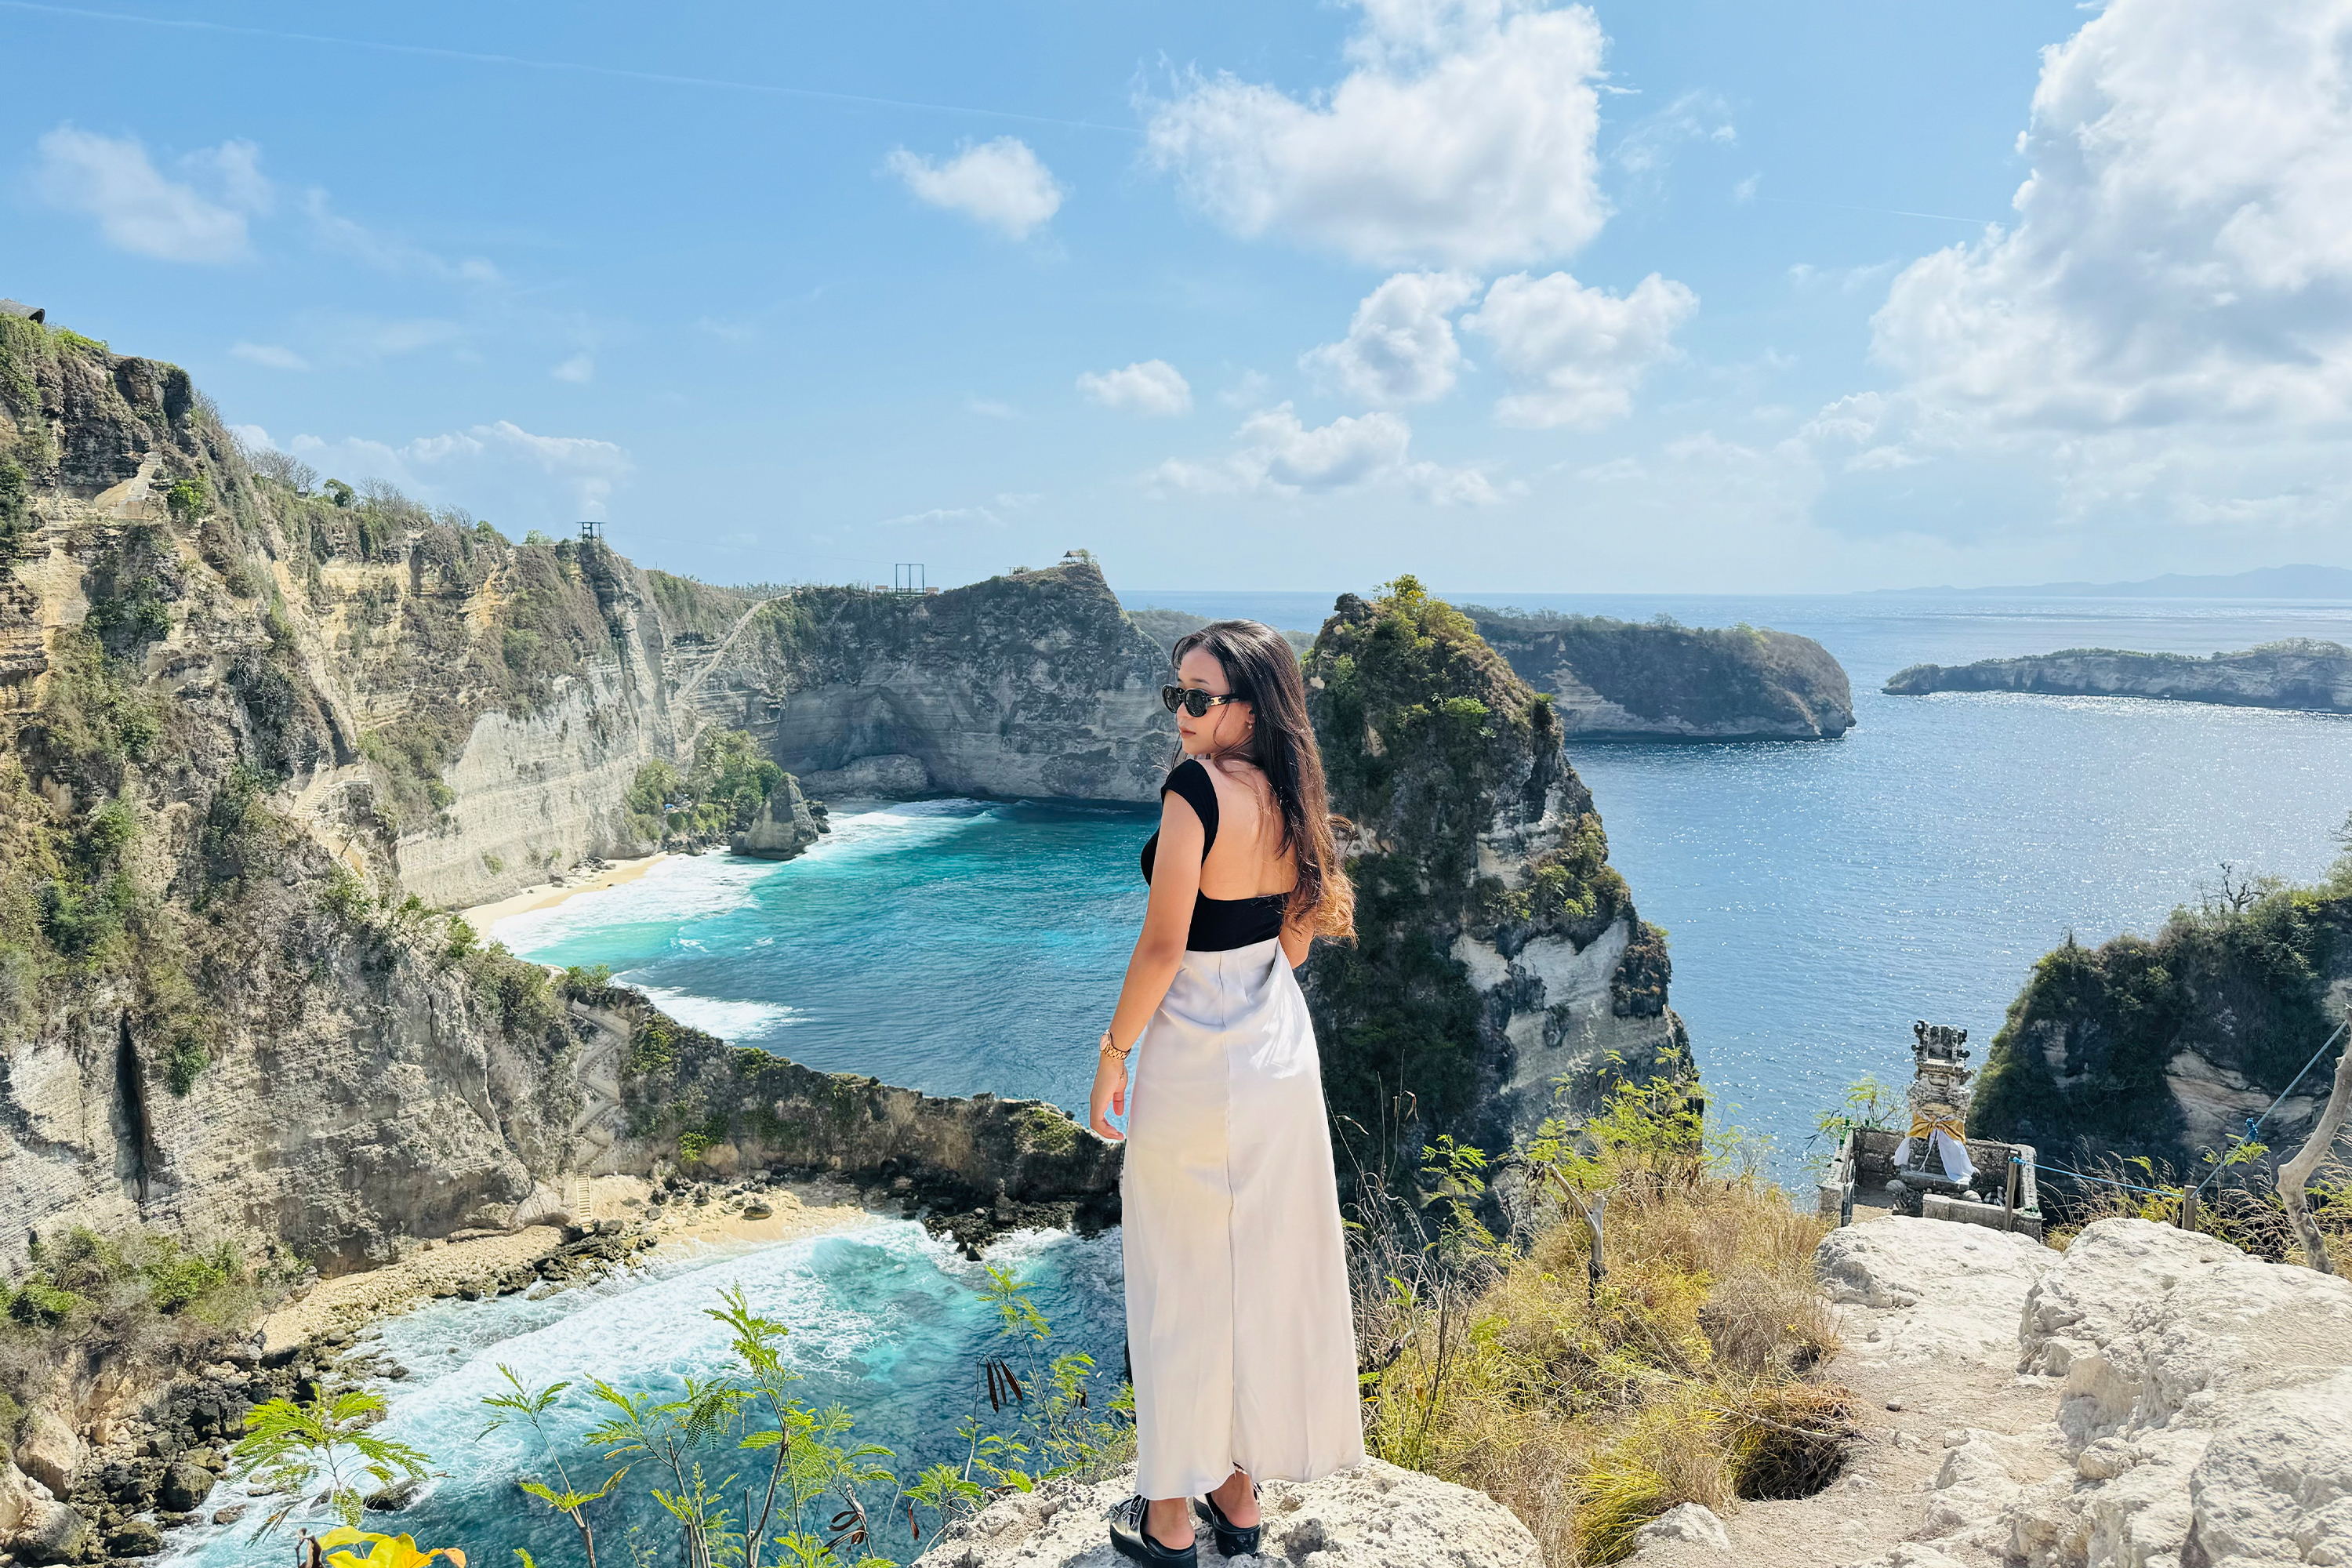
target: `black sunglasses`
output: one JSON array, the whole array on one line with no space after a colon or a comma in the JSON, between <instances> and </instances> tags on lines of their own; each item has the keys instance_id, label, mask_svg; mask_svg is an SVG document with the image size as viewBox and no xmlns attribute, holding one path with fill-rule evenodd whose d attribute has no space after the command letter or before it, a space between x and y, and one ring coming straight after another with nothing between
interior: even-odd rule
<instances>
[{"instance_id":1,"label":"black sunglasses","mask_svg":"<svg viewBox=\"0 0 2352 1568\"><path fill-rule=\"evenodd\" d=\"M1160 696L1166 709L1172 712L1181 708L1195 719L1205 717L1211 707L1247 700L1240 694L1213 695L1203 689L1171 685L1161 688Z\"/></svg>"}]
</instances>

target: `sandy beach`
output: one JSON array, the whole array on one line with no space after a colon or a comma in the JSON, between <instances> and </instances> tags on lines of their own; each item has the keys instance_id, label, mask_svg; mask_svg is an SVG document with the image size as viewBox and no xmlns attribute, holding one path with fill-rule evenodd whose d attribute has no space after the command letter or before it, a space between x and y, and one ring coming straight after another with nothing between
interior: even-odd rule
<instances>
[{"instance_id":1,"label":"sandy beach","mask_svg":"<svg viewBox=\"0 0 2352 1568\"><path fill-rule=\"evenodd\" d=\"M666 851L636 859L614 863L605 869L577 881L558 881L526 889L497 901L457 911L478 931L487 936L492 924L508 917L553 907L579 895L625 884L646 875L652 868L673 856Z\"/></svg>"},{"instance_id":2,"label":"sandy beach","mask_svg":"<svg viewBox=\"0 0 2352 1568\"><path fill-rule=\"evenodd\" d=\"M428 1242L394 1263L323 1281L267 1316L262 1324L265 1353L329 1332L348 1333L455 1292L463 1282L493 1280L511 1266L532 1263L562 1246L563 1232L554 1226L534 1226L504 1235L441 1243ZM854 1189L815 1183L768 1187L752 1195L773 1210L767 1219L749 1219L718 1197L701 1206L672 1203L660 1219L648 1224L643 1217L650 1185L639 1177L591 1177L588 1206L595 1217L621 1219L629 1233L654 1238L653 1258L758 1247L879 1223L883 1217L860 1206Z\"/></svg>"}]
</instances>

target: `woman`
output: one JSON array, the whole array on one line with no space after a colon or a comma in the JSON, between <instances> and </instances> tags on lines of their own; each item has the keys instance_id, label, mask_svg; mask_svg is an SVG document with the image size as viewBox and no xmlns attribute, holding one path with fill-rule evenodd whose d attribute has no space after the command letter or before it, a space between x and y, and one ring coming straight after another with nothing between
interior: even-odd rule
<instances>
[{"instance_id":1,"label":"woman","mask_svg":"<svg viewBox=\"0 0 2352 1568\"><path fill-rule=\"evenodd\" d=\"M1160 826L1141 854L1150 902L1112 1023L1102 1037L1089 1122L1105 1138L1121 1137L1108 1117L1125 1112L1127 1148L1122 1189L1128 1327L1137 1405L1139 1494L1113 1519L1114 1544L1148 1564L1196 1562L1190 1502L1210 1521L1227 1557L1258 1550L1257 1478L1308 1481L1363 1458L1348 1281L1315 1037L1293 971L1316 936L1351 938L1353 894L1338 858L1297 658L1280 634L1252 621L1217 621L1186 637L1174 648L1178 684L1163 689L1185 753L1163 784ZM1138 1051L1132 1109L1128 1109L1129 1051Z\"/></svg>"}]
</instances>

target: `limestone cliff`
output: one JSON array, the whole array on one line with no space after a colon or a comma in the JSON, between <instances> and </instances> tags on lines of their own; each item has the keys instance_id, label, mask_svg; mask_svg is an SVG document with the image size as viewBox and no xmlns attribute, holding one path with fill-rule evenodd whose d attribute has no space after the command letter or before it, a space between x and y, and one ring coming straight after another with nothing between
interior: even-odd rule
<instances>
[{"instance_id":1,"label":"limestone cliff","mask_svg":"<svg viewBox=\"0 0 2352 1568\"><path fill-rule=\"evenodd\" d=\"M697 755L698 688L761 603L634 568L593 542L511 544L486 526L243 453L180 371L23 318L0 316L0 1265L20 1262L35 1232L152 1225L196 1240L289 1248L331 1270L389 1256L417 1239L512 1224L557 1208L563 1173L594 1163L641 1163L686 1152L664 1117L614 1127L619 1069L571 983L510 958L430 906L487 897L583 854L632 847L627 795L644 764ZM917 1175L931 1153L967 1173L981 1139L952 1146L960 1111L913 1096L889 1104L936 1133L903 1156ZM1048 657L1053 626L1018 623L1019 652L975 650L982 670ZM962 601L1052 598L1067 576ZM793 1148L803 1163L831 1157L821 1131ZM789 790L772 827L814 814Z\"/></svg>"},{"instance_id":2,"label":"limestone cliff","mask_svg":"<svg viewBox=\"0 0 2352 1568\"><path fill-rule=\"evenodd\" d=\"M1921 695L1942 691L2007 691L2079 696L2132 696L2172 700L2339 712L2352 711L2352 650L2334 642L2295 637L2210 658L2104 649L2075 649L2027 658L1983 660L1958 668L1923 664L1900 670L1884 687L1890 695Z\"/></svg>"},{"instance_id":3,"label":"limestone cliff","mask_svg":"<svg viewBox=\"0 0 2352 1568\"><path fill-rule=\"evenodd\" d=\"M692 699L703 711L764 740L771 754L814 796L951 795L1142 802L1155 800L1174 731L1156 695L1165 680L1166 658L1150 638L1127 621L1097 567L1086 559L919 596L850 588L802 587L761 605L712 663Z\"/></svg>"},{"instance_id":4,"label":"limestone cliff","mask_svg":"<svg viewBox=\"0 0 2352 1568\"><path fill-rule=\"evenodd\" d=\"M1556 1110L1586 1112L1612 1079L1691 1075L1687 1032L1665 1002L1670 966L1664 932L1641 921L1622 878L1607 862L1607 842L1591 795L1565 757L1555 705L1516 676L1464 616L1402 578L1392 595L1372 602L1344 595L1306 660L1310 702L1331 786L1332 809L1354 824L1347 852L1359 893L1357 944L1319 944L1302 974L1323 1046L1326 1086L1334 1113L1363 1130L1359 1156L1369 1168L1416 1158L1423 1141L1445 1131L1499 1150Z\"/></svg>"},{"instance_id":5,"label":"limestone cliff","mask_svg":"<svg viewBox=\"0 0 2352 1568\"><path fill-rule=\"evenodd\" d=\"M1667 622L1633 623L1599 616L1528 614L1472 606L1467 611L1481 635L1531 687L1551 695L1569 739L1668 739L1693 740L1834 739L1853 725L1850 683L1839 662L1813 639L1765 627L1692 628Z\"/></svg>"},{"instance_id":6,"label":"limestone cliff","mask_svg":"<svg viewBox=\"0 0 2352 1568\"><path fill-rule=\"evenodd\" d=\"M2203 1175L2205 1153L2227 1150L2304 1068L2352 1006L2352 878L2340 877L2329 889L2278 890L2179 912L2151 939L2126 934L2092 950L2069 940L2038 962L1988 1054L1969 1120L1970 1134L2032 1142L2066 1164L2105 1154L2149 1157L2194 1180ZM2326 1099L2329 1079L2326 1061L2270 1116L2261 1140L2276 1151L2296 1148Z\"/></svg>"}]
</instances>

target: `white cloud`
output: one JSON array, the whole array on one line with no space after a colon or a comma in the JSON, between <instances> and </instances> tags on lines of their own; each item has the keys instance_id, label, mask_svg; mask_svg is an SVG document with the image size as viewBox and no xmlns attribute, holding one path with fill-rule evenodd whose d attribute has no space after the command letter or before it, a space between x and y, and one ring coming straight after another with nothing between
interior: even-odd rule
<instances>
[{"instance_id":1,"label":"white cloud","mask_svg":"<svg viewBox=\"0 0 2352 1568\"><path fill-rule=\"evenodd\" d=\"M996 525L1003 520L986 506L963 506L949 508L938 508L882 521L880 527L936 526L974 524Z\"/></svg>"},{"instance_id":2,"label":"white cloud","mask_svg":"<svg viewBox=\"0 0 2352 1568\"><path fill-rule=\"evenodd\" d=\"M1479 280L1459 271L1401 274L1390 278L1358 305L1345 340L1310 350L1299 362L1326 390L1378 404L1423 403L1452 391L1463 358L1449 317L1476 295Z\"/></svg>"},{"instance_id":3,"label":"white cloud","mask_svg":"<svg viewBox=\"0 0 2352 1568\"><path fill-rule=\"evenodd\" d=\"M965 406L968 412L986 417L1003 420L1014 420L1020 417L1019 411L1013 405L1001 400L971 396L966 398Z\"/></svg>"},{"instance_id":4,"label":"white cloud","mask_svg":"<svg viewBox=\"0 0 2352 1568\"><path fill-rule=\"evenodd\" d=\"M312 435L296 435L281 447L324 473L355 483L382 479L431 505L459 505L497 521L511 537L530 526L562 528L582 518L604 519L614 486L631 471L626 450L614 443L589 437L541 436L501 420L459 431L423 437L397 445L359 437L327 440ZM247 427L262 445L271 444L259 427Z\"/></svg>"},{"instance_id":5,"label":"white cloud","mask_svg":"<svg viewBox=\"0 0 2352 1568\"><path fill-rule=\"evenodd\" d=\"M369 266L389 272L420 272L449 281L488 285L501 280L495 266L480 257L452 261L402 239L383 235L331 210L326 192L314 186L304 194L301 205L315 240L326 250L352 257Z\"/></svg>"},{"instance_id":6,"label":"white cloud","mask_svg":"<svg viewBox=\"0 0 2352 1568\"><path fill-rule=\"evenodd\" d=\"M891 152L885 164L919 199L933 206L960 213L1015 240L1023 239L1054 217L1066 194L1028 145L1014 137L1004 137L967 148L939 164L901 148Z\"/></svg>"},{"instance_id":7,"label":"white cloud","mask_svg":"<svg viewBox=\"0 0 2352 1568\"><path fill-rule=\"evenodd\" d=\"M255 343L239 340L229 350L233 356L274 369L301 372L310 368L308 361L292 350L280 345Z\"/></svg>"},{"instance_id":8,"label":"white cloud","mask_svg":"<svg viewBox=\"0 0 2352 1568\"><path fill-rule=\"evenodd\" d=\"M1354 68L1332 90L1303 100L1227 74L1192 78L1178 98L1150 107L1146 153L1211 217L1246 238L1276 233L1374 264L1484 267L1571 253L1601 227L1607 207L1595 184L1598 92L1604 38L1592 13L1581 5L1550 9L1537 0L1359 0L1364 17L1347 51Z\"/></svg>"},{"instance_id":9,"label":"white cloud","mask_svg":"<svg viewBox=\"0 0 2352 1568\"><path fill-rule=\"evenodd\" d=\"M550 374L553 378L578 384L585 384L593 381L595 370L594 359L589 353L583 353L574 355L551 368Z\"/></svg>"},{"instance_id":10,"label":"white cloud","mask_svg":"<svg viewBox=\"0 0 2352 1568\"><path fill-rule=\"evenodd\" d=\"M1076 378L1076 385L1088 400L1107 408L1129 411L1150 416L1172 416L1190 413L1192 404L1191 387L1183 376L1165 361L1155 359L1104 373L1083 373Z\"/></svg>"},{"instance_id":11,"label":"white cloud","mask_svg":"<svg viewBox=\"0 0 2352 1568\"><path fill-rule=\"evenodd\" d=\"M1495 280L1477 311L1462 317L1461 326L1495 342L1496 361L1522 387L1498 401L1496 415L1505 424L1526 426L1597 426L1631 412L1633 392L1650 365L1672 354L1671 334L1696 310L1698 298L1686 286L1650 274L1623 297L1581 284L1564 271L1540 278L1517 273Z\"/></svg>"},{"instance_id":12,"label":"white cloud","mask_svg":"<svg viewBox=\"0 0 2352 1568\"><path fill-rule=\"evenodd\" d=\"M2033 170L2014 198L2017 224L1917 261L1897 278L1874 323L1874 353L1927 402L1979 416L1994 429L2091 432L2210 422L2341 420L2352 412L2352 105L2345 64L2352 56L2352 0L2284 0L2258 5L2213 5L2199 0L2116 0L2065 43L2047 51L2021 147Z\"/></svg>"},{"instance_id":13,"label":"white cloud","mask_svg":"<svg viewBox=\"0 0 2352 1568\"><path fill-rule=\"evenodd\" d=\"M247 219L268 212L272 205L272 185L258 171L258 149L249 142L233 141L182 157L179 168L213 187L214 195L201 193L194 184L171 179L157 170L138 139L110 137L62 125L38 138L34 187L51 205L96 217L102 237L117 248L173 262L221 263L239 260L250 254Z\"/></svg>"},{"instance_id":14,"label":"white cloud","mask_svg":"<svg viewBox=\"0 0 2352 1568\"><path fill-rule=\"evenodd\" d=\"M1402 417L1383 410L1338 418L1324 426L1306 427L1287 403L1252 414L1237 430L1238 449L1227 458L1209 465L1171 458L1149 476L1153 488L1216 495L1322 493L1379 484L1404 488L1436 504L1482 504L1500 499L1496 489L1479 469L1407 460L1412 428Z\"/></svg>"},{"instance_id":15,"label":"white cloud","mask_svg":"<svg viewBox=\"0 0 2352 1568\"><path fill-rule=\"evenodd\" d=\"M1679 148L1693 142L1731 146L1738 141L1728 106L1719 95L1704 89L1685 92L1666 107L1634 122L1618 140L1611 159L1634 178L1654 183L1662 179Z\"/></svg>"}]
</instances>

